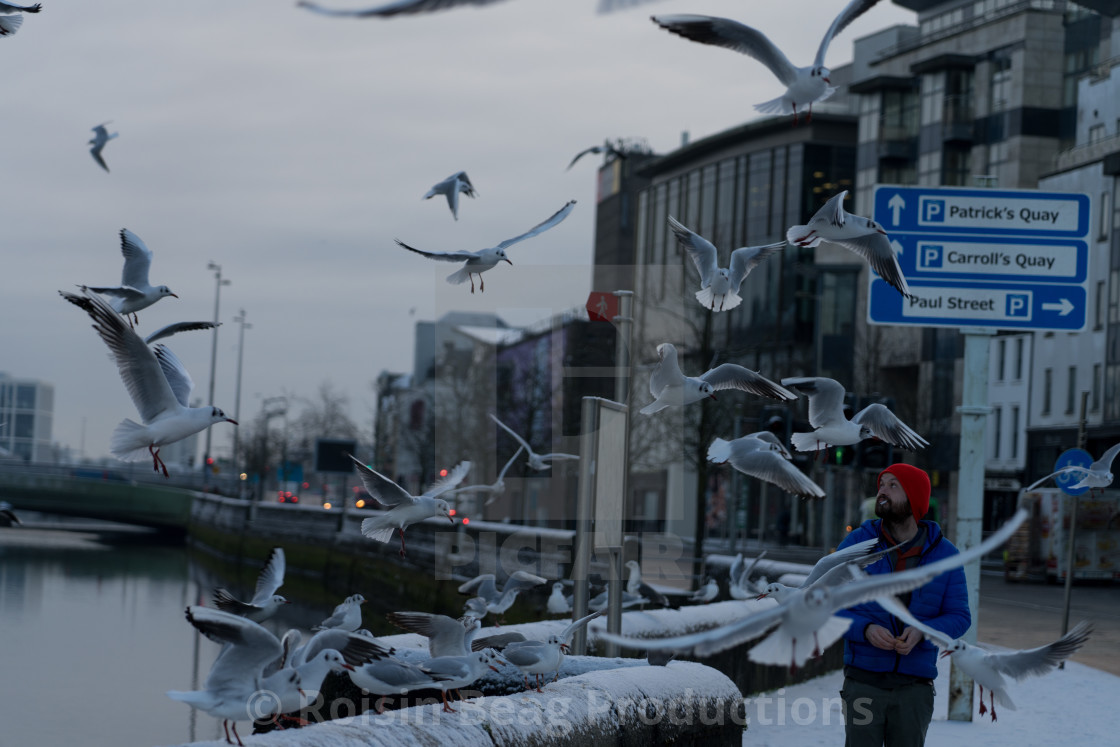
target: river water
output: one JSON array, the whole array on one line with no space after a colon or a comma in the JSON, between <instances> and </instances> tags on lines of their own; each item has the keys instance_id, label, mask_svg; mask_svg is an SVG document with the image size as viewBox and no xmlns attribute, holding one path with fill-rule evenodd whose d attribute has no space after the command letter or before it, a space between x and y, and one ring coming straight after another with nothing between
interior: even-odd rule
<instances>
[{"instance_id":1,"label":"river water","mask_svg":"<svg viewBox=\"0 0 1120 747\"><path fill-rule=\"evenodd\" d=\"M125 542L102 542L97 534L48 529L0 528L0 746L5 747L82 745L88 747L116 747L166 745L223 737L221 722L167 697L165 691L199 689L218 652L218 645L197 634L184 617L185 607L211 594L212 569L202 573L192 550L182 544L168 544L154 535L136 536ZM279 616L268 624L273 630L302 627L309 612L292 609L299 622ZM243 720L238 727L243 736L251 732L251 725ZM207 578L206 588L193 579ZM251 596L251 590L232 589Z\"/></svg>"}]
</instances>

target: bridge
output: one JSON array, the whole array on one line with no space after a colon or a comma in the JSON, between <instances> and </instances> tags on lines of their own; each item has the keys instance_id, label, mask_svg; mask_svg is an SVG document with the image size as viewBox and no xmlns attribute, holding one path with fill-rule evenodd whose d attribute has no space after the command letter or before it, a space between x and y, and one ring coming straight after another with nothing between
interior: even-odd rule
<instances>
[{"instance_id":1,"label":"bridge","mask_svg":"<svg viewBox=\"0 0 1120 747\"><path fill-rule=\"evenodd\" d=\"M0 467L0 499L9 502L17 512L24 510L111 521L177 532L185 531L190 519L192 500L203 488L201 476L194 474L158 482L133 473L126 464L123 469L17 463L2 463Z\"/></svg>"}]
</instances>

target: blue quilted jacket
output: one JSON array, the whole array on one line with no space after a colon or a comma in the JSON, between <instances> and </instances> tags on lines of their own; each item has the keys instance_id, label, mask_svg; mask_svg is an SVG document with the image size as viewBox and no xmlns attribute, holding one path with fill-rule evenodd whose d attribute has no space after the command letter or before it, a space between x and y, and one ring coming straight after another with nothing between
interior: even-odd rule
<instances>
[{"instance_id":1,"label":"blue quilted jacket","mask_svg":"<svg viewBox=\"0 0 1120 747\"><path fill-rule=\"evenodd\" d=\"M896 672L934 680L937 675L937 647L925 638L906 656L874 647L866 639L864 631L869 624L877 624L899 635L905 626L896 618L888 614L876 603L864 603L836 613L854 620L845 635L844 664L872 672ZM910 594L909 610L919 620L955 639L963 635L971 625L965 577L963 568L957 568L939 575ZM926 529L926 540L916 564L914 558L907 559L906 569L928 564L959 552L955 546L944 537L938 524L923 520L918 526ZM881 531L881 520L876 519L865 522L849 534L840 544L838 549L872 538L880 539L876 549L883 549L889 546ZM895 553L891 553L865 568L868 574L892 573Z\"/></svg>"}]
</instances>

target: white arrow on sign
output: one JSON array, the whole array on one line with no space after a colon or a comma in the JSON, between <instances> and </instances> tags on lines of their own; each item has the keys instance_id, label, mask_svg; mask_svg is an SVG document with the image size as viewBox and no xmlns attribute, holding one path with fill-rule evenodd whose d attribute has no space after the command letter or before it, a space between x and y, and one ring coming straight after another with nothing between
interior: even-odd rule
<instances>
[{"instance_id":1,"label":"white arrow on sign","mask_svg":"<svg viewBox=\"0 0 1120 747\"><path fill-rule=\"evenodd\" d=\"M1067 298L1063 298L1058 302L1041 303L1041 310L1052 311L1058 311L1060 316L1065 316L1074 310L1074 306Z\"/></svg>"},{"instance_id":2,"label":"white arrow on sign","mask_svg":"<svg viewBox=\"0 0 1120 747\"><path fill-rule=\"evenodd\" d=\"M891 239L890 244L896 255L901 255L903 252L903 246L896 240Z\"/></svg>"},{"instance_id":3,"label":"white arrow on sign","mask_svg":"<svg viewBox=\"0 0 1120 747\"><path fill-rule=\"evenodd\" d=\"M888 201L888 207L892 212L892 224L896 226L900 223L900 213L906 204L904 200L898 192Z\"/></svg>"}]
</instances>

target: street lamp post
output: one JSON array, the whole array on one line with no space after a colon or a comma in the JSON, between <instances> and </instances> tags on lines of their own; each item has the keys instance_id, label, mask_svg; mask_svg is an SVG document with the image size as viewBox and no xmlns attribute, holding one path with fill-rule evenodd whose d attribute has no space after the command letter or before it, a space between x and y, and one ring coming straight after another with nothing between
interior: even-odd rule
<instances>
[{"instance_id":1,"label":"street lamp post","mask_svg":"<svg viewBox=\"0 0 1120 747\"><path fill-rule=\"evenodd\" d=\"M222 267L211 260L207 266L208 270L214 271L216 282L214 321L215 325L213 329L212 342L212 353L210 371L209 393L208 404L213 408L214 400L217 342L218 336L220 291L222 285L229 285L231 281L222 279ZM212 426L208 426L206 430L204 457L202 461L202 466L204 475L208 473L209 467L208 463L211 453Z\"/></svg>"},{"instance_id":2,"label":"street lamp post","mask_svg":"<svg viewBox=\"0 0 1120 747\"><path fill-rule=\"evenodd\" d=\"M237 371L237 382L235 400L235 409L234 420L240 421L240 407L242 376L244 337L245 329L252 329L252 324L247 323L245 310L241 309L238 316L234 317L233 321L239 324L238 364ZM238 450L240 428L234 428L233 433L232 456L235 468L239 472L237 468L240 463Z\"/></svg>"}]
</instances>

